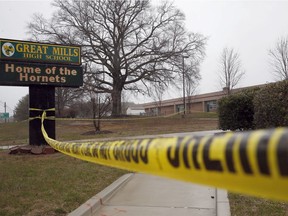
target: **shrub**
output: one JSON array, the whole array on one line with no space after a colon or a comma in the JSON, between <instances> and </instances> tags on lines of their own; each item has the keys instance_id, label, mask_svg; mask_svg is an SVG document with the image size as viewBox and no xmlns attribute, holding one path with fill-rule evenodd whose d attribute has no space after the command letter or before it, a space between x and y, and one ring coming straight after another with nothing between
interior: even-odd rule
<instances>
[{"instance_id":1,"label":"shrub","mask_svg":"<svg viewBox=\"0 0 288 216\"><path fill-rule=\"evenodd\" d=\"M259 88L253 88L255 89L245 90L238 93L227 96L219 100L218 104L219 124L219 128L223 130L246 130L254 128L253 120L254 112L253 99L255 94Z\"/></svg>"},{"instance_id":2,"label":"shrub","mask_svg":"<svg viewBox=\"0 0 288 216\"><path fill-rule=\"evenodd\" d=\"M257 94L254 99L255 114L254 115L254 121L256 128L268 128L282 126L288 126L288 81L283 81L271 84L270 84L260 90Z\"/></svg>"}]
</instances>

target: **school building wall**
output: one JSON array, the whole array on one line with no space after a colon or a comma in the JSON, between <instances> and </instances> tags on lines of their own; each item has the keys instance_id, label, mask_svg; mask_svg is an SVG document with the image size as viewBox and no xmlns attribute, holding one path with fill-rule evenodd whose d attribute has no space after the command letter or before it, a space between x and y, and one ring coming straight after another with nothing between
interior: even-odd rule
<instances>
[{"instance_id":1,"label":"school building wall","mask_svg":"<svg viewBox=\"0 0 288 216\"><path fill-rule=\"evenodd\" d=\"M187 114L189 111L194 112L217 112L218 100L225 96L227 96L227 90L223 88L223 91L220 91L209 93L185 97L186 110ZM174 114L179 112L183 112L184 108L183 103L183 97L172 99L166 100L140 104L144 107L146 115L169 115ZM235 89L231 90L231 94L239 92L239 91L251 88L260 87L265 85L256 85L258 86L253 86Z\"/></svg>"}]
</instances>

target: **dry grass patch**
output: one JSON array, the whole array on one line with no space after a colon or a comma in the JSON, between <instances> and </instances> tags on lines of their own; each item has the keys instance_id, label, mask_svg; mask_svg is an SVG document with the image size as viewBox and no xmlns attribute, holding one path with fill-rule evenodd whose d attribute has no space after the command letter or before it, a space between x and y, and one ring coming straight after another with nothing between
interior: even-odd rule
<instances>
[{"instance_id":1,"label":"dry grass patch","mask_svg":"<svg viewBox=\"0 0 288 216\"><path fill-rule=\"evenodd\" d=\"M141 135L150 135L167 133L186 132L217 129L218 127L218 118L216 113L206 113L199 112L195 113L189 114L183 119L182 115L178 115L170 117L150 118L142 118L136 117L136 120L132 117L124 118L117 120L101 121L101 130L111 131L112 133L107 134L89 135L82 135L88 132L95 130L92 121L77 121L77 119L59 120L56 121L56 138L59 140L76 140L97 138L114 137L134 136ZM0 124L0 146L28 144L29 128L29 124L28 120L23 122L17 122L4 124Z\"/></svg>"},{"instance_id":2,"label":"dry grass patch","mask_svg":"<svg viewBox=\"0 0 288 216\"><path fill-rule=\"evenodd\" d=\"M84 121L80 122L70 121L57 121L57 139L62 140L89 139L94 138L117 137L133 136L144 135L152 135L169 133L184 132L200 131L207 130L213 130L218 128L218 119L216 113L195 113L188 115L184 118L180 115L164 118L166 117L156 118L146 118L134 120L131 120L131 118L125 118L115 121L101 121L101 129L113 132L110 134L103 134L87 136L80 135L85 132L92 131L95 130L91 121Z\"/></svg>"}]
</instances>

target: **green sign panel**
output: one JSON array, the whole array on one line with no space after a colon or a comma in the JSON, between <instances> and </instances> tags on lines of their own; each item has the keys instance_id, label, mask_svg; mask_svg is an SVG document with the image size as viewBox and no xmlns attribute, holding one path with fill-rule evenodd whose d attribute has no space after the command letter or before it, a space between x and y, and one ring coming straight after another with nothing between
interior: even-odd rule
<instances>
[{"instance_id":1,"label":"green sign panel","mask_svg":"<svg viewBox=\"0 0 288 216\"><path fill-rule=\"evenodd\" d=\"M67 87L78 87L83 85L83 76L82 67L78 66L66 65L59 65L26 63L10 62L0 61L0 85L17 85L21 86L32 85L45 85Z\"/></svg>"},{"instance_id":2,"label":"green sign panel","mask_svg":"<svg viewBox=\"0 0 288 216\"><path fill-rule=\"evenodd\" d=\"M4 39L0 39L0 60L16 61L27 62L34 62L55 63L64 64L81 65L81 51L80 46L70 46L49 44L32 42L20 41L16 40Z\"/></svg>"},{"instance_id":3,"label":"green sign panel","mask_svg":"<svg viewBox=\"0 0 288 216\"><path fill-rule=\"evenodd\" d=\"M0 113L0 119L8 119L9 117L9 113Z\"/></svg>"}]
</instances>

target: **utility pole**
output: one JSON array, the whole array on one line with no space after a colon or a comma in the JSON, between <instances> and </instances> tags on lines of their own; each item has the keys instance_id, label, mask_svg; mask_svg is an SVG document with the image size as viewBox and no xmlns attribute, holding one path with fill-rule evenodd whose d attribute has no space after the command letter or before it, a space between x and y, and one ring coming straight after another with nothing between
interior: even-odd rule
<instances>
[{"instance_id":1,"label":"utility pole","mask_svg":"<svg viewBox=\"0 0 288 216\"><path fill-rule=\"evenodd\" d=\"M184 110L183 115L184 117L186 113L186 107L185 92L185 64L184 60L185 58L189 58L189 56L184 56L183 54L182 59L182 65L183 81L183 104L184 108L183 106Z\"/></svg>"},{"instance_id":2,"label":"utility pole","mask_svg":"<svg viewBox=\"0 0 288 216\"><path fill-rule=\"evenodd\" d=\"M184 55L182 58L182 63L183 69L182 67L183 71L182 70L183 74L183 106L184 110L183 114L185 115L186 108L185 103L186 105L185 96L185 68L184 59Z\"/></svg>"},{"instance_id":3,"label":"utility pole","mask_svg":"<svg viewBox=\"0 0 288 216\"><path fill-rule=\"evenodd\" d=\"M5 114L3 115L6 115L6 111L7 107L6 102L4 102L4 112ZM5 123L7 123L7 120L5 116L4 120L5 118Z\"/></svg>"}]
</instances>

